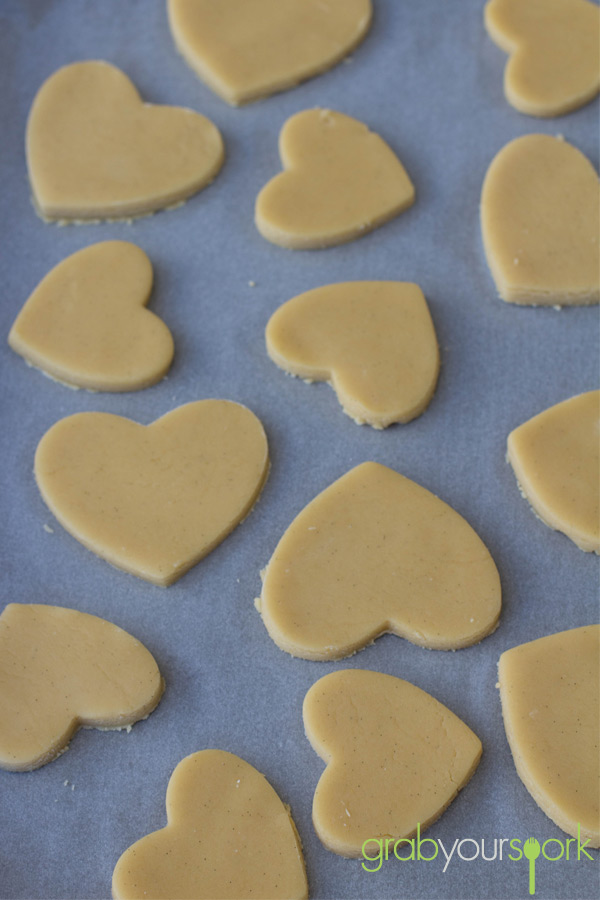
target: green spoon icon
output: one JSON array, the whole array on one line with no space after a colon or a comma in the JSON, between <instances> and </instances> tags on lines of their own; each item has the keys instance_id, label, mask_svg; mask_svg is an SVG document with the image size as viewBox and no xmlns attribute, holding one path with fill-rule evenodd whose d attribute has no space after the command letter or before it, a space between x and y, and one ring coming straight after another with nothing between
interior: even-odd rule
<instances>
[{"instance_id":1,"label":"green spoon icon","mask_svg":"<svg viewBox=\"0 0 600 900\"><path fill-rule=\"evenodd\" d=\"M528 838L523 845L523 851L524 855L529 861L529 891L530 895L535 894L535 861L540 855L541 850L539 842L534 838Z\"/></svg>"}]
</instances>

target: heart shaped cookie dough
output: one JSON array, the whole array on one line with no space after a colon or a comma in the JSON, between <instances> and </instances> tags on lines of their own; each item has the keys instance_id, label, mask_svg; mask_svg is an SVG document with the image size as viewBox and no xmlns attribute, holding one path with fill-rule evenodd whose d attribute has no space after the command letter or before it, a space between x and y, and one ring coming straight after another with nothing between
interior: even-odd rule
<instances>
[{"instance_id":1,"label":"heart shaped cookie dough","mask_svg":"<svg viewBox=\"0 0 600 900\"><path fill-rule=\"evenodd\" d=\"M117 626L95 616L62 607L10 603L0 616L0 767L14 771L32 770L50 762L66 750L73 735L79 728L122 729L146 717L155 709L163 693L164 685L156 663L149 651L137 640Z\"/></svg>"},{"instance_id":2,"label":"heart shaped cookie dough","mask_svg":"<svg viewBox=\"0 0 600 900\"><path fill-rule=\"evenodd\" d=\"M121 70L103 61L87 61L64 66L47 79L35 97L27 123L26 152L30 181L37 210L46 219L82 220L135 217L182 202L212 181L222 166L224 156L223 141L217 128L205 117L188 109L143 103L134 85Z\"/></svg>"},{"instance_id":3,"label":"heart shaped cookie dough","mask_svg":"<svg viewBox=\"0 0 600 900\"><path fill-rule=\"evenodd\" d=\"M184 900L237 900L250 897L289 900L306 900L308 891L300 841L291 814L262 774L245 761L230 753L218 750L204 750L190 755L178 764L169 782L166 799L168 825L142 838L124 852L114 870L112 888L113 900L137 900L141 897L154 898L180 898Z\"/></svg>"},{"instance_id":4,"label":"heart shaped cookie dough","mask_svg":"<svg viewBox=\"0 0 600 900\"><path fill-rule=\"evenodd\" d=\"M169 23L176 46L189 65L210 88L231 104L238 105L287 89L334 66L361 42L370 27L372 12L371 0L330 0L325 4L320 0L228 0L216 3L212 0L168 0Z\"/></svg>"},{"instance_id":5,"label":"heart shaped cookie dough","mask_svg":"<svg viewBox=\"0 0 600 900\"><path fill-rule=\"evenodd\" d=\"M149 299L153 280L152 266L146 254L134 244L123 241L107 241L87 247L66 258L47 274L24 305L9 334L9 345L30 363L55 379L73 386L100 391L126 391L144 388L159 381L169 369L173 355L173 341L170 331L162 321L145 307Z\"/></svg>"},{"instance_id":6,"label":"heart shaped cookie dough","mask_svg":"<svg viewBox=\"0 0 600 900\"><path fill-rule=\"evenodd\" d=\"M263 427L255 415L240 404L222 400L203 400L180 406L147 426L108 413L79 413L60 420L42 438L35 453L35 477L43 498L62 526L85 546L115 566L161 586L172 584L220 543L251 510L268 475L268 447Z\"/></svg>"},{"instance_id":7,"label":"heart shaped cookie dough","mask_svg":"<svg viewBox=\"0 0 600 900\"><path fill-rule=\"evenodd\" d=\"M481 742L462 720L430 695L407 681L377 672L355 669L338 671L323 677L310 688L304 700L303 713L306 734L315 751L328 764L314 792L313 821L318 837L329 850L346 857L360 857L366 841L389 838L389 843L421 833L438 819L475 772L482 752ZM407 859L410 848L402 845L399 850ZM365 852L371 855L371 847L367 844Z\"/></svg>"},{"instance_id":8,"label":"heart shaped cookie dough","mask_svg":"<svg viewBox=\"0 0 600 900\"><path fill-rule=\"evenodd\" d=\"M600 45L598 39L600 17L597 5L586 0L491 0L485 6L485 24L488 32L497 45L511 55L505 69L504 88L507 101L519 111L533 116L546 117L561 115L579 107L593 98L600 88Z\"/></svg>"},{"instance_id":9,"label":"heart shaped cookie dough","mask_svg":"<svg viewBox=\"0 0 600 900\"><path fill-rule=\"evenodd\" d=\"M506 301L518 304L552 306L598 304L600 297L600 226L598 212L600 189L598 178L589 160L577 149L563 140L545 135L534 134L515 139L503 148L492 161L484 180L481 199L481 227L486 257L500 296Z\"/></svg>"},{"instance_id":10,"label":"heart shaped cookie dough","mask_svg":"<svg viewBox=\"0 0 600 900\"><path fill-rule=\"evenodd\" d=\"M600 552L600 391L591 391L566 400L540 413L511 432L508 438L508 459L514 471L521 491L541 520L551 528L563 532L582 550Z\"/></svg>"},{"instance_id":11,"label":"heart shaped cookie dough","mask_svg":"<svg viewBox=\"0 0 600 900\"><path fill-rule=\"evenodd\" d=\"M600 730L600 626L592 625L558 633L518 646L503 653L499 662L499 684L504 724L518 775L537 804L559 828L571 835L589 840L592 847L600 847L600 811L599 798L600 760L598 749Z\"/></svg>"},{"instance_id":12,"label":"heart shaped cookie dough","mask_svg":"<svg viewBox=\"0 0 600 900\"><path fill-rule=\"evenodd\" d=\"M267 630L279 647L294 656L316 660L339 659L358 651L384 633L391 632L430 649L456 649L477 643L496 628L502 603L498 571L485 545L464 518L430 492L385 466L370 461L354 468L316 497L293 521L278 544L264 574L261 598L257 603Z\"/></svg>"},{"instance_id":13,"label":"heart shaped cookie dough","mask_svg":"<svg viewBox=\"0 0 600 900\"><path fill-rule=\"evenodd\" d=\"M256 202L255 219L259 231L268 241L293 249L322 248L346 242L367 233L398 215L413 204L415 196L414 188L402 164L387 144L364 124L344 114L323 109L312 109L295 114L285 124L281 132L279 145L284 171L276 176L261 190Z\"/></svg>"},{"instance_id":14,"label":"heart shaped cookie dough","mask_svg":"<svg viewBox=\"0 0 600 900\"><path fill-rule=\"evenodd\" d=\"M266 329L267 352L275 363L288 372L307 380L327 381L332 385L345 412L359 424L367 423L376 428L384 428L395 422L407 422L421 414L428 404L434 392L439 370L439 355L436 335L427 304L420 288L413 283L382 282L354 282L330 285L309 291L288 301L273 314Z\"/></svg>"}]
</instances>

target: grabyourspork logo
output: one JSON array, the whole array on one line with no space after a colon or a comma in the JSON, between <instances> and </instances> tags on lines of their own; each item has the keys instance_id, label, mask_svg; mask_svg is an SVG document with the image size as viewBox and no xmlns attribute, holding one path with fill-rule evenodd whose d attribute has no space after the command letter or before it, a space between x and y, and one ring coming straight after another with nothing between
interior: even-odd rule
<instances>
[{"instance_id":1,"label":"grabyourspork logo","mask_svg":"<svg viewBox=\"0 0 600 900\"><path fill-rule=\"evenodd\" d=\"M387 860L426 862L432 862L439 857L445 860L442 870L445 874L450 865L459 860L467 863L479 858L487 862L502 861L519 862L526 860L529 868L529 893L535 895L536 861L557 862L561 860L578 862L587 860L594 861L594 857L585 849L590 843L589 839L582 841L580 824L577 829L577 838L567 838L563 841L556 838L549 838L541 843L534 837L523 840L516 838L497 838L491 839L457 838L448 849L441 839L422 838L419 822L415 837L395 840L391 837L367 839L362 846L362 866L365 871L373 873L379 871Z\"/></svg>"}]
</instances>

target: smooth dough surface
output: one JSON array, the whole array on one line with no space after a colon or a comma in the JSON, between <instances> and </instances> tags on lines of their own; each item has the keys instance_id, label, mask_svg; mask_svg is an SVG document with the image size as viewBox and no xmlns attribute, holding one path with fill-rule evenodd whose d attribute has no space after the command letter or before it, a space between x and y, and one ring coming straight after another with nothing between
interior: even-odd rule
<instances>
[{"instance_id":1,"label":"smooth dough surface","mask_svg":"<svg viewBox=\"0 0 600 900\"><path fill-rule=\"evenodd\" d=\"M280 134L279 149L284 170L268 182L258 195L255 212L256 225L263 236L273 243L293 249L317 249L346 242L367 233L398 215L414 203L415 190L400 160L381 137L357 120L338 112L317 108L300 112L287 120Z\"/></svg>"},{"instance_id":2,"label":"smooth dough surface","mask_svg":"<svg viewBox=\"0 0 600 900\"><path fill-rule=\"evenodd\" d=\"M470 779L478 765L482 750L481 742L466 724L446 707L420 688L396 677L366 670L354 669L334 672L317 681L306 694L303 707L305 731L314 750L328 764L315 789L313 804L313 822L319 838L329 850L347 857L361 857L363 842L374 838L411 838L416 832L419 823L421 833L438 818ZM400 847L401 855L407 855L410 848Z\"/></svg>"},{"instance_id":3,"label":"smooth dough surface","mask_svg":"<svg viewBox=\"0 0 600 900\"><path fill-rule=\"evenodd\" d=\"M8 338L10 346L30 363L56 379L70 385L100 391L124 391L144 388L159 381L169 369L173 355L173 339L167 326L145 307L149 300L153 281L152 265L146 254L134 244L123 241L106 241L89 246L64 259L45 276L26 302L13 325Z\"/></svg>"},{"instance_id":4,"label":"smooth dough surface","mask_svg":"<svg viewBox=\"0 0 600 900\"><path fill-rule=\"evenodd\" d=\"M599 219L600 187L597 174L588 159L572 145L563 140L545 135L533 134L515 139L503 148L492 161L484 180L481 199L481 227L486 257L500 296L507 302L529 305L558 306L595 304L600 300L600 223Z\"/></svg>"},{"instance_id":5,"label":"smooth dough surface","mask_svg":"<svg viewBox=\"0 0 600 900\"><path fill-rule=\"evenodd\" d=\"M496 628L502 603L498 571L485 545L464 518L430 492L388 467L369 461L353 468L316 497L294 520L281 539L265 571L259 608L270 636L282 649L295 656L315 660L338 659L358 651L387 631L430 649L458 649L478 642Z\"/></svg>"},{"instance_id":6,"label":"smooth dough surface","mask_svg":"<svg viewBox=\"0 0 600 900\"><path fill-rule=\"evenodd\" d=\"M371 0L276 0L168 0L169 23L176 46L186 61L209 87L231 104L239 105L291 87L335 65L361 42L369 28L372 16Z\"/></svg>"},{"instance_id":7,"label":"smooth dough surface","mask_svg":"<svg viewBox=\"0 0 600 900\"><path fill-rule=\"evenodd\" d=\"M566 400L540 413L511 432L508 438L508 459L514 471L521 490L539 518L551 528L563 532L582 550L600 553L600 391L591 391Z\"/></svg>"},{"instance_id":8,"label":"smooth dough surface","mask_svg":"<svg viewBox=\"0 0 600 900\"><path fill-rule=\"evenodd\" d=\"M434 392L439 370L439 353L435 331L427 303L420 288L415 284L396 282L375 281L334 284L311 290L288 301L273 314L266 329L266 343L269 356L279 366L292 374L308 380L327 381L332 385L345 412L359 424L367 423L376 428L384 428L395 422L407 422L424 412Z\"/></svg>"},{"instance_id":9,"label":"smooth dough surface","mask_svg":"<svg viewBox=\"0 0 600 900\"><path fill-rule=\"evenodd\" d=\"M48 78L36 95L28 119L26 137L27 166L35 204L42 217L48 219L80 220L135 217L182 202L212 181L222 166L224 155L223 141L217 128L205 117L189 109L144 103L132 82L121 70L103 61L85 61L64 66Z\"/></svg>"},{"instance_id":10,"label":"smooth dough surface","mask_svg":"<svg viewBox=\"0 0 600 900\"><path fill-rule=\"evenodd\" d=\"M39 443L35 457L35 477L43 499L64 528L88 548L117 567L164 587L174 582L217 546L252 509L268 474L268 445L262 425L253 412L239 404L222 400L203 400L180 406L146 427L123 417L105 413L80 413L64 418L49 429Z\"/></svg>"},{"instance_id":11,"label":"smooth dough surface","mask_svg":"<svg viewBox=\"0 0 600 900\"><path fill-rule=\"evenodd\" d=\"M597 5L586 0L490 0L485 7L485 25L494 42L511 55L505 69L504 88L507 101L519 111L533 116L548 117L564 114L586 103L595 96L600 88L600 17Z\"/></svg>"},{"instance_id":12,"label":"smooth dough surface","mask_svg":"<svg viewBox=\"0 0 600 900\"><path fill-rule=\"evenodd\" d=\"M142 838L124 852L113 871L112 893L114 900L174 900L238 900L252 897L273 900L306 900L308 890L300 841L290 811L264 777L248 763L233 754L218 750L204 750L190 755L178 764L169 782L166 799L168 825Z\"/></svg>"},{"instance_id":13,"label":"smooth dough surface","mask_svg":"<svg viewBox=\"0 0 600 900\"><path fill-rule=\"evenodd\" d=\"M589 839L592 847L600 847L600 758L599 751L600 729L600 626L592 625L558 633L518 646L503 653L499 662L499 685L505 729L518 774L534 800L559 828L576 838L579 824L582 839Z\"/></svg>"},{"instance_id":14,"label":"smooth dough surface","mask_svg":"<svg viewBox=\"0 0 600 900\"><path fill-rule=\"evenodd\" d=\"M121 729L147 717L157 705L163 692L164 684L154 658L140 642L117 626L98 617L63 607L10 603L0 616L0 766L8 770L23 771L37 768L49 762L65 751L78 728Z\"/></svg>"}]
</instances>

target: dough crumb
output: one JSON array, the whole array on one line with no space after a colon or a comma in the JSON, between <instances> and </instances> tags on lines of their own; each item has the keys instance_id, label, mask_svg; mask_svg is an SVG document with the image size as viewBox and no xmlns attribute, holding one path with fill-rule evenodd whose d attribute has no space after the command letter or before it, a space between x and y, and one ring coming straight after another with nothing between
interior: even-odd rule
<instances>
[{"instance_id":1,"label":"dough crumb","mask_svg":"<svg viewBox=\"0 0 600 900\"><path fill-rule=\"evenodd\" d=\"M249 280L248 282L248 286L252 288L256 287L256 282L252 280Z\"/></svg>"},{"instance_id":2,"label":"dough crumb","mask_svg":"<svg viewBox=\"0 0 600 900\"><path fill-rule=\"evenodd\" d=\"M63 786L68 786L69 784L69 783L68 779L65 779L63 783Z\"/></svg>"},{"instance_id":3,"label":"dough crumb","mask_svg":"<svg viewBox=\"0 0 600 900\"><path fill-rule=\"evenodd\" d=\"M43 526L44 531L49 534L53 534L55 532L54 531L48 524L44 523Z\"/></svg>"}]
</instances>

